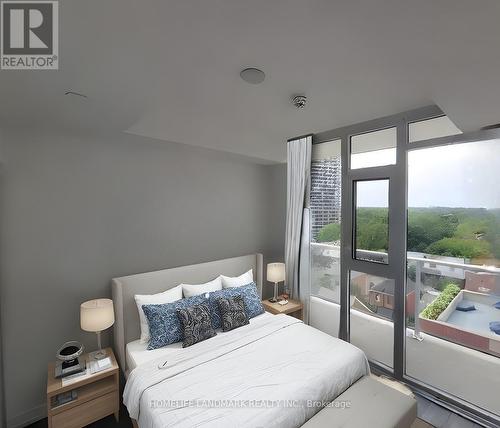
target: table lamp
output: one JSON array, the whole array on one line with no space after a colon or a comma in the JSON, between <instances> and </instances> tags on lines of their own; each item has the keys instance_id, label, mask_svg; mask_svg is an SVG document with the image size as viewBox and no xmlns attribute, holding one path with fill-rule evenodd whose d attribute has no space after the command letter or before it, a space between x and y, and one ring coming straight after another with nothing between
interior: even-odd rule
<instances>
[{"instance_id":1,"label":"table lamp","mask_svg":"<svg viewBox=\"0 0 500 428\"><path fill-rule=\"evenodd\" d=\"M285 280L285 263L269 263L267 266L267 281L274 282L274 294L273 298L269 299L270 302L274 303L278 301L277 297L278 291L278 283Z\"/></svg>"},{"instance_id":2,"label":"table lamp","mask_svg":"<svg viewBox=\"0 0 500 428\"><path fill-rule=\"evenodd\" d=\"M106 352L102 349L101 342L101 332L113 325L115 320L114 316L113 301L110 299L96 299L87 301L81 304L80 309L80 321L82 330L97 333L98 350L94 353L90 356L98 360L106 356Z\"/></svg>"}]
</instances>

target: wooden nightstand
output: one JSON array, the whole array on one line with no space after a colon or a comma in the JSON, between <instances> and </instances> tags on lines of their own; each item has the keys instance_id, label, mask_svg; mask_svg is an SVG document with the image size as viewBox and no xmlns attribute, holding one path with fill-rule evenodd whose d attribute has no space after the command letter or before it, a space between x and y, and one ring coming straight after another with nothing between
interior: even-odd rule
<instances>
[{"instance_id":1,"label":"wooden nightstand","mask_svg":"<svg viewBox=\"0 0 500 428\"><path fill-rule=\"evenodd\" d=\"M48 428L80 428L114 413L117 422L119 418L119 367L113 352L111 348L106 348L107 355L111 358L112 366L100 372L82 377L66 386L62 386L62 381L54 377L55 362L48 364L47 399ZM59 394L75 390L77 395L76 399L53 408L52 398ZM88 365L88 353L79 358L85 358Z\"/></svg>"},{"instance_id":2,"label":"wooden nightstand","mask_svg":"<svg viewBox=\"0 0 500 428\"><path fill-rule=\"evenodd\" d=\"M302 302L294 300L289 299L287 305L281 305L277 303L272 303L267 300L263 300L262 304L265 310L273 314L287 314L295 317L303 321L303 306Z\"/></svg>"}]
</instances>

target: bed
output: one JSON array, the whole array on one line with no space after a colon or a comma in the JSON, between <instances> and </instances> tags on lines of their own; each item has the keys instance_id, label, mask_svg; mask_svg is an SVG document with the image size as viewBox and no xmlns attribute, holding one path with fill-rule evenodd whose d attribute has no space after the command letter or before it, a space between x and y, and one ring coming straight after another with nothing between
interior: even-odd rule
<instances>
[{"instance_id":1,"label":"bed","mask_svg":"<svg viewBox=\"0 0 500 428\"><path fill-rule=\"evenodd\" d=\"M182 283L200 283L208 281L219 275L236 276L252 268L258 291L262 295L263 273L262 255L255 254L211 262L112 279L112 290L116 316L114 329L115 351L127 379L123 399L131 418L141 427L259 427L299 427L363 376L369 373L369 366L364 353L357 348L311 327L290 316L265 313L250 320L250 324L225 333L219 331L216 336L186 348L177 343L152 351L146 351L146 345L139 342L139 319L134 300L134 294L157 293Z\"/></svg>"}]
</instances>

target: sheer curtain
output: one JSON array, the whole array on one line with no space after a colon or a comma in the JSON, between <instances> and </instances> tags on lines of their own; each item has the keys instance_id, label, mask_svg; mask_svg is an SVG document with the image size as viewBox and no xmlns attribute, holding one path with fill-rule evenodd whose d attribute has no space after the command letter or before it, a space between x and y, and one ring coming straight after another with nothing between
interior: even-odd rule
<instances>
[{"instance_id":1,"label":"sheer curtain","mask_svg":"<svg viewBox=\"0 0 500 428\"><path fill-rule=\"evenodd\" d=\"M288 141L287 150L287 204L285 250L286 278L287 287L291 290L291 296L304 302L305 314L305 320L307 320L307 306L309 291L309 212L307 208L309 201L310 172L311 158L312 136L308 136Z\"/></svg>"}]
</instances>

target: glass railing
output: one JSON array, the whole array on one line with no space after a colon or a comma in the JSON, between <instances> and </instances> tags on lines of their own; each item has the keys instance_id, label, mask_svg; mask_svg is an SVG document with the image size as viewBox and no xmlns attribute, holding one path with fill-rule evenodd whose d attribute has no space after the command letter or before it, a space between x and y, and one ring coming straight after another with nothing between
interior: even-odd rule
<instances>
[{"instance_id":1,"label":"glass railing","mask_svg":"<svg viewBox=\"0 0 500 428\"><path fill-rule=\"evenodd\" d=\"M423 340L422 332L494 355L500 356L500 335L489 328L492 323L500 322L500 277L500 268L493 266L477 265L468 263L463 259L419 253L407 256L408 272L406 291L406 325L414 339ZM394 305L394 283L378 277L372 277L363 273L351 273L351 307L372 316L392 320ZM340 245L325 243L311 243L311 295L336 303L340 303ZM387 253L363 250L357 250L369 259L387 260ZM474 310L474 314L468 314L464 308Z\"/></svg>"}]
</instances>

